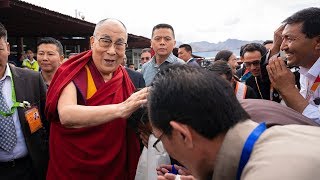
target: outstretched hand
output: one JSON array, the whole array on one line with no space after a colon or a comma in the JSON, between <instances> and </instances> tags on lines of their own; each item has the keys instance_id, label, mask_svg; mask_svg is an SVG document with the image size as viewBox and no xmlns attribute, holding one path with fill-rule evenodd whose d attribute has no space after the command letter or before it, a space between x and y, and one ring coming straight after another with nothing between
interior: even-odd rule
<instances>
[{"instance_id":1,"label":"outstretched hand","mask_svg":"<svg viewBox=\"0 0 320 180\"><path fill-rule=\"evenodd\" d=\"M139 108L143 106L146 106L147 100L147 96L149 92L148 91L150 87L146 87L137 92L133 93L128 99L121 103L121 107L120 105L121 111L121 117L123 118L127 118L135 111Z\"/></svg>"}]
</instances>

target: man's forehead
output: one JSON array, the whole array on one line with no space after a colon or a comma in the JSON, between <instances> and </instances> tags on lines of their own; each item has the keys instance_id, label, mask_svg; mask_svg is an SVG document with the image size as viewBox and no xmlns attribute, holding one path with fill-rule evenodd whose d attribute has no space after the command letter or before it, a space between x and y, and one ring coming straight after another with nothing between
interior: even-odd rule
<instances>
[{"instance_id":1,"label":"man's forehead","mask_svg":"<svg viewBox=\"0 0 320 180\"><path fill-rule=\"evenodd\" d=\"M155 37L157 34L168 34L169 36L169 33L171 37L173 37L173 33L171 29L169 28L158 28L160 29L155 29L153 34L154 34Z\"/></svg>"},{"instance_id":2,"label":"man's forehead","mask_svg":"<svg viewBox=\"0 0 320 180\"><path fill-rule=\"evenodd\" d=\"M126 30L123 25L119 22L115 21L110 21L108 20L99 26L96 30L96 35L103 36L107 36L111 37L114 34L118 34L122 37L121 38L125 39L127 38L127 34Z\"/></svg>"},{"instance_id":3,"label":"man's forehead","mask_svg":"<svg viewBox=\"0 0 320 180\"><path fill-rule=\"evenodd\" d=\"M119 22L117 21L107 20L104 22L99 26L98 27L97 29L100 31L106 30L113 31L122 32L126 32L126 30L123 25Z\"/></svg>"},{"instance_id":4,"label":"man's forehead","mask_svg":"<svg viewBox=\"0 0 320 180\"><path fill-rule=\"evenodd\" d=\"M300 23L287 24L284 29L282 33L282 35L293 34L302 33L302 28L303 24L302 22Z\"/></svg>"},{"instance_id":5,"label":"man's forehead","mask_svg":"<svg viewBox=\"0 0 320 180\"><path fill-rule=\"evenodd\" d=\"M149 52L144 52L140 54L143 55L147 55L148 56L152 54Z\"/></svg>"},{"instance_id":6,"label":"man's forehead","mask_svg":"<svg viewBox=\"0 0 320 180\"><path fill-rule=\"evenodd\" d=\"M6 42L4 38L2 37L1 36L0 41L1 45L6 45Z\"/></svg>"},{"instance_id":7,"label":"man's forehead","mask_svg":"<svg viewBox=\"0 0 320 180\"><path fill-rule=\"evenodd\" d=\"M260 52L258 51L248 51L244 53L244 60L261 59L262 56Z\"/></svg>"},{"instance_id":8,"label":"man's forehead","mask_svg":"<svg viewBox=\"0 0 320 180\"><path fill-rule=\"evenodd\" d=\"M41 44L38 46L38 49L47 48L53 51L55 50L59 50L58 49L57 45L53 44L45 43Z\"/></svg>"}]
</instances>

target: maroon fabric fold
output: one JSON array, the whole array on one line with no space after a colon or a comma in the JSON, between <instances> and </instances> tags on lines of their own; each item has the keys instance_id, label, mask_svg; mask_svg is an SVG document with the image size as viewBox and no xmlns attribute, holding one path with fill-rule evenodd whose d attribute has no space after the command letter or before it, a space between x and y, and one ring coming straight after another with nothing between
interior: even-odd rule
<instances>
[{"instance_id":1,"label":"maroon fabric fold","mask_svg":"<svg viewBox=\"0 0 320 180\"><path fill-rule=\"evenodd\" d=\"M50 158L47 179L134 179L136 168L140 154L139 147L139 142L133 130L127 127L127 120L119 118L107 123L93 127L79 128L67 128L61 125L57 111L57 105L58 99L63 89L68 83L81 77L80 72L84 70L86 64L90 64L92 52L87 51L69 60L59 68L50 85L48 92L46 108L45 112L47 117L51 122L50 137ZM134 87L125 69L120 66L114 73L112 79L105 83L97 82L100 86L95 94L84 102L86 106L94 106L110 104L117 104L122 102L130 96L134 92ZM82 81L78 81L86 84L86 78Z\"/></svg>"}]
</instances>

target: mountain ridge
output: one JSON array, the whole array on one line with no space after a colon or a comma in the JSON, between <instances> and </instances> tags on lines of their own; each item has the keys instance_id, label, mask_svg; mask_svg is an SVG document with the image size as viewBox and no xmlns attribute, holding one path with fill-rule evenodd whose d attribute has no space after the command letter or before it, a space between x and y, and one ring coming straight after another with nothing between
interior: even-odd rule
<instances>
[{"instance_id":1,"label":"mountain ridge","mask_svg":"<svg viewBox=\"0 0 320 180\"><path fill-rule=\"evenodd\" d=\"M195 52L203 52L218 51L226 49L229 50L235 50L239 49L240 51L240 47L243 45L254 42L257 43L263 43L263 41L261 40L255 40L251 41L234 39L228 39L226 40L221 42L221 41L217 43L211 43L206 41L202 41L196 42L186 43L188 44L192 47L192 51ZM177 40L176 47L178 47L182 44L185 44Z\"/></svg>"}]
</instances>

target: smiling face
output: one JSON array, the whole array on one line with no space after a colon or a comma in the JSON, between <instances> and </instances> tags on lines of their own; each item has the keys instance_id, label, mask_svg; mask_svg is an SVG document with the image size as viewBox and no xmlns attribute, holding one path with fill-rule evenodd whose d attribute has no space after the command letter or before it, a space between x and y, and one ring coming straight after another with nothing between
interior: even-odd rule
<instances>
[{"instance_id":1,"label":"smiling face","mask_svg":"<svg viewBox=\"0 0 320 180\"><path fill-rule=\"evenodd\" d=\"M288 61L288 65L291 66L301 66L306 68L310 68L319 57L319 50L316 50L317 46L319 46L319 37L309 38L307 38L305 34L302 33L302 23L297 23L293 24L287 24L284 29L282 34L283 38L283 40L281 46L281 50L282 50L286 53L286 57Z\"/></svg>"},{"instance_id":2,"label":"smiling face","mask_svg":"<svg viewBox=\"0 0 320 180\"><path fill-rule=\"evenodd\" d=\"M113 73L119 66L123 61L125 54L125 45L127 41L127 32L124 26L120 22L116 20L109 19L104 21L100 26L96 28L94 35L90 39L91 46L92 50L92 55L93 61L98 70L105 80L110 79ZM106 44L111 44L107 47Z\"/></svg>"},{"instance_id":3,"label":"smiling face","mask_svg":"<svg viewBox=\"0 0 320 180\"><path fill-rule=\"evenodd\" d=\"M253 52L248 51L244 53L243 60L243 61L246 66L250 72L251 72L253 76L258 77L256 76L260 76L261 72L260 66L260 62L262 57L261 53L258 51L251 51Z\"/></svg>"}]
</instances>

